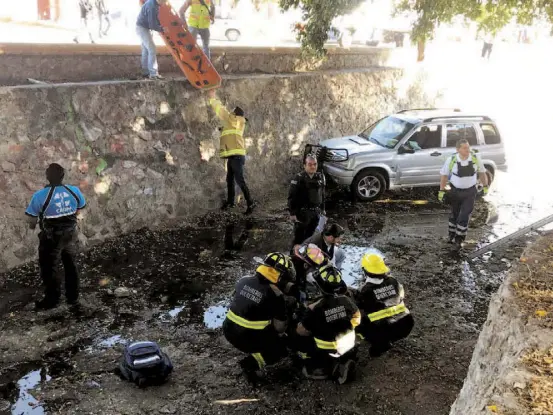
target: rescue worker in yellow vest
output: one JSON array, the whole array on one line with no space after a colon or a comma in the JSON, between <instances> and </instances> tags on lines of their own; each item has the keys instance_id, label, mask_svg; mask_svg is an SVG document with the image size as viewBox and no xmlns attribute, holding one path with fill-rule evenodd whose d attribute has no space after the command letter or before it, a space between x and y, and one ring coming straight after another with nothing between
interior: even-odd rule
<instances>
[{"instance_id":1,"label":"rescue worker in yellow vest","mask_svg":"<svg viewBox=\"0 0 553 415\"><path fill-rule=\"evenodd\" d=\"M236 107L231 114L217 98L214 90L209 90L208 94L210 98L209 102L218 118L220 119L223 125L221 132L220 145L220 157L227 160L227 174L226 178L227 186L227 201L223 204L222 209L227 210L235 207L235 180L244 195L247 205L246 215L251 214L256 206L256 204L252 198L244 177L244 170L246 151L245 147L244 134L247 119L242 108Z\"/></svg>"},{"instance_id":2,"label":"rescue worker in yellow vest","mask_svg":"<svg viewBox=\"0 0 553 415\"><path fill-rule=\"evenodd\" d=\"M404 288L397 280L389 275L390 270L386 265L382 256L375 253L368 253L363 256L361 264L366 279L364 285L355 294L355 300L362 312L362 321L356 330L359 337L370 342L370 357L378 357L384 353L392 347L392 343L408 336L414 325L414 320L404 302Z\"/></svg>"},{"instance_id":3,"label":"rescue worker in yellow vest","mask_svg":"<svg viewBox=\"0 0 553 415\"><path fill-rule=\"evenodd\" d=\"M331 378L342 384L349 380L354 371L356 354L355 345L356 338L354 329L361 323L361 315L358 308L351 298L345 295L347 288L339 270L328 263L314 273L313 277L322 294L322 298L308 306L296 330L297 335L292 341L293 347L303 354L304 361L303 374L308 378L318 380Z\"/></svg>"},{"instance_id":4,"label":"rescue worker in yellow vest","mask_svg":"<svg viewBox=\"0 0 553 415\"><path fill-rule=\"evenodd\" d=\"M209 45L210 41L210 27L211 23L214 23L215 15L215 9L214 0L187 0L179 10L179 15L184 22L186 12L190 7L190 12L188 22L188 30L194 38L196 40L199 33L202 40L203 49L206 56L211 60Z\"/></svg>"},{"instance_id":5,"label":"rescue worker in yellow vest","mask_svg":"<svg viewBox=\"0 0 553 415\"><path fill-rule=\"evenodd\" d=\"M254 276L241 278L236 285L233 299L223 325L223 331L226 339L239 350L250 355L239 363L250 380L255 380L262 375L266 365L272 365L287 355L287 349L283 336L287 326L288 320L286 300L282 290L295 280L295 270L289 257L281 253L276 252L268 254L263 263L258 267Z\"/></svg>"},{"instance_id":6,"label":"rescue worker in yellow vest","mask_svg":"<svg viewBox=\"0 0 553 415\"><path fill-rule=\"evenodd\" d=\"M488 178L486 169L479 155L471 150L469 142L465 139L461 139L456 143L457 152L446 160L440 172L441 176L440 189L438 196L439 201L443 201L446 194L445 187L450 182L451 189L448 193L447 198L451 205L451 212L449 218L449 243L454 244L457 249L461 248L468 232L468 227L478 191L477 188L479 178L483 189L483 194L487 195L489 188Z\"/></svg>"}]
</instances>

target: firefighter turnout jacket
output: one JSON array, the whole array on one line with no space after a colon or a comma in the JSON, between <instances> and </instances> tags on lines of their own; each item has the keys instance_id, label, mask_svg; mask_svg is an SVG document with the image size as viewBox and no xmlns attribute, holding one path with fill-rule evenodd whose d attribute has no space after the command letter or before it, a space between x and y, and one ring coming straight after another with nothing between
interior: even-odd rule
<instances>
[{"instance_id":1,"label":"firefighter turnout jacket","mask_svg":"<svg viewBox=\"0 0 553 415\"><path fill-rule=\"evenodd\" d=\"M327 350L330 352L339 351L341 347L340 342L345 338L347 343L351 343L351 349L355 344L355 327L359 325L361 320L361 316L358 308L350 298L342 295L336 296L326 296L309 307L301 323L305 329L309 331L313 335L315 343L318 349Z\"/></svg>"},{"instance_id":2,"label":"firefighter turnout jacket","mask_svg":"<svg viewBox=\"0 0 553 415\"><path fill-rule=\"evenodd\" d=\"M224 107L220 100L212 97L209 102L218 118L220 119L223 125L220 138L220 152L219 154L221 158L226 158L237 155L242 156L246 155L244 136L244 132L246 123L246 118L242 116L238 116L231 113Z\"/></svg>"},{"instance_id":3,"label":"firefighter turnout jacket","mask_svg":"<svg viewBox=\"0 0 553 415\"><path fill-rule=\"evenodd\" d=\"M319 209L324 210L324 202L326 181L323 172L317 172L311 177L304 171L297 174L291 182L288 199L288 207L291 215L296 216L303 210L308 209Z\"/></svg>"},{"instance_id":4,"label":"firefighter turnout jacket","mask_svg":"<svg viewBox=\"0 0 553 415\"><path fill-rule=\"evenodd\" d=\"M405 305L403 301L404 294L402 285L394 278L389 276L382 278L368 278L366 283L357 294L356 299L360 309L365 313L369 321L376 324L388 323L392 323L409 314L409 310Z\"/></svg>"},{"instance_id":5,"label":"firefighter turnout jacket","mask_svg":"<svg viewBox=\"0 0 553 415\"><path fill-rule=\"evenodd\" d=\"M236 286L234 298L227 314L226 319L231 321L242 328L253 330L264 330L272 324L273 320L287 321L287 309L284 295L276 285L272 283L264 276L258 272L254 277L245 277L239 280Z\"/></svg>"}]
</instances>

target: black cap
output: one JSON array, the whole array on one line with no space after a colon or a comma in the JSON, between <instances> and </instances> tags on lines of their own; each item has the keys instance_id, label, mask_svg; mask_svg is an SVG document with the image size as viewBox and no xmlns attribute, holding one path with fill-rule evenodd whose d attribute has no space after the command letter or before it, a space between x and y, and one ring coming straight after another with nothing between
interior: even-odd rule
<instances>
[{"instance_id":1,"label":"black cap","mask_svg":"<svg viewBox=\"0 0 553 415\"><path fill-rule=\"evenodd\" d=\"M243 109L241 107L237 106L236 108L235 106L234 112L233 110L234 115L242 117L244 117L245 113Z\"/></svg>"},{"instance_id":2,"label":"black cap","mask_svg":"<svg viewBox=\"0 0 553 415\"><path fill-rule=\"evenodd\" d=\"M328 236L332 236L336 238L341 237L345 232L344 228L336 223L332 223L327 225L324 231L324 235Z\"/></svg>"},{"instance_id":3,"label":"black cap","mask_svg":"<svg viewBox=\"0 0 553 415\"><path fill-rule=\"evenodd\" d=\"M65 172L64 168L60 165L56 163L51 163L48 167L46 171L46 177L48 181L52 184L60 184L63 180L65 173Z\"/></svg>"}]
</instances>

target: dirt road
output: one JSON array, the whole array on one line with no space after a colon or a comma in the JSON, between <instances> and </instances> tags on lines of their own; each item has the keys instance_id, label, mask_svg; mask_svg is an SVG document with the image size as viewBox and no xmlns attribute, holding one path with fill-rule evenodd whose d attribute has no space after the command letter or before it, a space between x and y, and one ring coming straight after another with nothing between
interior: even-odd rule
<instances>
[{"instance_id":1,"label":"dirt road","mask_svg":"<svg viewBox=\"0 0 553 415\"><path fill-rule=\"evenodd\" d=\"M356 285L360 279L359 261L366 248L374 246L385 253L395 276L405 284L408 304L417 322L413 334L383 357L371 360L362 345L357 381L341 388L330 382L305 381L287 360L270 370L266 383L254 388L243 378L236 362L243 356L227 344L219 328L226 310L225 306L237 278L254 270L253 257L290 247L291 224L283 221L285 210L259 213L247 222L237 214L209 216L198 224L164 232L141 231L105 243L80 256L85 306L80 313L70 313L65 305L50 312L34 313L32 300L39 283L34 264L0 275L0 413L29 414L53 413L70 414L224 414L228 413L259 414L405 414L446 415L462 384L480 327L486 318L489 296L496 290L511 262L520 254L516 248L472 265L452 253L444 240L448 213L442 207L412 200L425 198L425 194L402 193L393 200L353 206L343 201L331 205L330 214L348 229L344 273L349 284ZM141 390L119 379L114 371L126 340L157 340L170 355L176 368L169 383L163 386ZM501 227L501 213L493 228L484 224L502 207L481 201L473 220L472 239L485 239ZM127 297L115 297L114 289L125 286Z\"/></svg>"}]
</instances>

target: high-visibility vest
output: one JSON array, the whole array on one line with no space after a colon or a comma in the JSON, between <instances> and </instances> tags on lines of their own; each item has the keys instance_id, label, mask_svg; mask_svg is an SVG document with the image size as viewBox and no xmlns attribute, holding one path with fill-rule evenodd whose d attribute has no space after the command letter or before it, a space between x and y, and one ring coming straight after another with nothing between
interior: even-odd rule
<instances>
[{"instance_id":1,"label":"high-visibility vest","mask_svg":"<svg viewBox=\"0 0 553 415\"><path fill-rule=\"evenodd\" d=\"M190 9L190 13L188 21L188 25L195 28L202 29L206 29L210 27L211 20L210 17L211 0L203 0L207 7L203 6L199 0L192 0Z\"/></svg>"},{"instance_id":2,"label":"high-visibility vest","mask_svg":"<svg viewBox=\"0 0 553 415\"><path fill-rule=\"evenodd\" d=\"M449 167L450 175L451 176L453 169L453 168L457 162L457 154L459 153L456 153L451 156ZM478 168L478 159L475 153L471 151L471 159L474 166L477 171Z\"/></svg>"}]
</instances>

